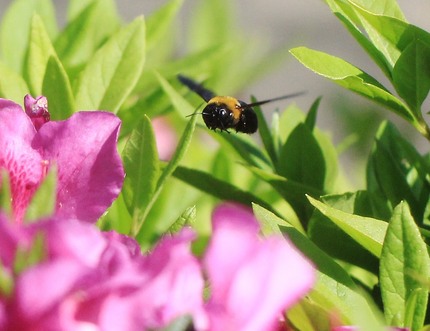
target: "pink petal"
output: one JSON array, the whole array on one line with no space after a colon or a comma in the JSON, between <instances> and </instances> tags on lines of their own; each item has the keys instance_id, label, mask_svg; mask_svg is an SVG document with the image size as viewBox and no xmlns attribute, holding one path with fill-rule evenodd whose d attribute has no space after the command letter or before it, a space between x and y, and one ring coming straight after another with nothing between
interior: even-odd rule
<instances>
[{"instance_id":1,"label":"pink petal","mask_svg":"<svg viewBox=\"0 0 430 331\"><path fill-rule=\"evenodd\" d=\"M124 177L122 162L116 148L116 144L121 121L114 115L107 112L95 111L93 112L82 112L76 113L66 121L51 121L42 126L34 140L33 147L41 152L44 159L50 160L51 163L56 162L58 168L59 180L57 194L57 208L56 215L63 218L74 218L85 221L94 222L102 215L120 193Z\"/></svg>"},{"instance_id":2,"label":"pink petal","mask_svg":"<svg viewBox=\"0 0 430 331\"><path fill-rule=\"evenodd\" d=\"M146 305L145 314L147 314L148 327L154 328L166 326L176 318L184 315L188 315L192 316L195 325L198 330L207 324L206 315L203 309L203 291L204 283L199 262L192 254L190 250L190 243L195 235L190 229L183 229L179 234L173 237L166 237L161 240L153 252L147 259L145 266L150 273L150 281L141 292L142 298L145 298Z\"/></svg>"},{"instance_id":3,"label":"pink petal","mask_svg":"<svg viewBox=\"0 0 430 331\"><path fill-rule=\"evenodd\" d=\"M6 169L10 177L12 200L12 204L15 221L22 222L27 207L35 191L40 184L46 170L46 163L41 157L38 152L32 149L30 145L36 133L36 131L29 118L23 111L20 106L8 100L0 99L0 168Z\"/></svg>"},{"instance_id":4,"label":"pink petal","mask_svg":"<svg viewBox=\"0 0 430 331\"><path fill-rule=\"evenodd\" d=\"M153 126L156 139L156 143L159 157L162 160L169 160L173 154L176 148L177 142L177 136L173 128L170 124L165 117L157 117L152 120L152 124Z\"/></svg>"},{"instance_id":5,"label":"pink petal","mask_svg":"<svg viewBox=\"0 0 430 331\"><path fill-rule=\"evenodd\" d=\"M212 295L208 305L211 322L211 330L243 330L247 331L272 330L276 327L280 314L300 299L313 285L315 274L312 266L285 238L275 237L261 239L257 236L258 224L251 212L234 204L224 204L215 210L213 218L214 228L211 242L204 259L210 282Z\"/></svg>"}]
</instances>

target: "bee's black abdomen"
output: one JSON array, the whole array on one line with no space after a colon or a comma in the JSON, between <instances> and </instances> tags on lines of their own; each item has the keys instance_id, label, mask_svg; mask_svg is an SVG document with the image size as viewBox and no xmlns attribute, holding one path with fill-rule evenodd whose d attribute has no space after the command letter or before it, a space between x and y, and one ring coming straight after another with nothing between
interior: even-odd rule
<instances>
[{"instance_id":1,"label":"bee's black abdomen","mask_svg":"<svg viewBox=\"0 0 430 331\"><path fill-rule=\"evenodd\" d=\"M236 124L235 128L237 132L248 133L246 134L251 134L256 132L258 128L258 121L257 116L255 112L252 108L253 107L247 107L245 106L242 111L241 113L239 122Z\"/></svg>"}]
</instances>

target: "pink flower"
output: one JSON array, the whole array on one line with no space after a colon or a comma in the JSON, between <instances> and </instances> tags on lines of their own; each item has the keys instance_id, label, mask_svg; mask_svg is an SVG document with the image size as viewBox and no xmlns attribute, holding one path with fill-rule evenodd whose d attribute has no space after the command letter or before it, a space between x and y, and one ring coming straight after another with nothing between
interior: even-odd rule
<instances>
[{"instance_id":1,"label":"pink flower","mask_svg":"<svg viewBox=\"0 0 430 331\"><path fill-rule=\"evenodd\" d=\"M50 167L54 164L58 167L58 181L56 201L56 215L63 218L72 218L90 222L95 222L106 210L118 195L122 186L124 175L122 163L116 149L116 144L121 121L112 113L97 111L76 113L68 119L63 121L49 121L46 100L42 97L35 99L27 96L25 100L27 115L20 106L8 100L0 99L0 167L6 170L10 176L13 214L16 222L22 223L28 205L36 190L43 180Z\"/></svg>"},{"instance_id":2,"label":"pink flower","mask_svg":"<svg viewBox=\"0 0 430 331\"><path fill-rule=\"evenodd\" d=\"M0 295L0 330L107 330L137 331L166 326L179 316L186 314L192 316L196 325L205 326L206 320L202 297L203 281L198 261L193 257L189 249L190 240L195 236L187 230L175 237L162 239L152 253L146 256L141 254L137 244L133 239L112 232L103 234L92 224L63 219L60 223L52 220L33 223L27 226L4 225L11 228L9 232L15 232L15 248L22 238L29 239L43 236L45 240L45 258L14 276L14 286L11 295ZM0 243L5 236L0 232ZM0 223L6 222L5 218L0 218Z\"/></svg>"},{"instance_id":3,"label":"pink flower","mask_svg":"<svg viewBox=\"0 0 430 331\"><path fill-rule=\"evenodd\" d=\"M152 120L152 123L155 135L158 153L160 160L170 160L176 148L177 142L177 136L174 131L170 124L165 117L157 117Z\"/></svg>"},{"instance_id":4,"label":"pink flower","mask_svg":"<svg viewBox=\"0 0 430 331\"><path fill-rule=\"evenodd\" d=\"M210 283L211 293L207 308L210 320L210 331L222 330L226 331L231 330L255 331L260 330L276 330L281 313L290 307L309 291L315 279L314 267L284 238L275 236L263 239L258 236L259 226L251 211L242 206L235 204L223 204L214 211L213 218L213 233L210 245L205 255L204 262Z\"/></svg>"}]
</instances>

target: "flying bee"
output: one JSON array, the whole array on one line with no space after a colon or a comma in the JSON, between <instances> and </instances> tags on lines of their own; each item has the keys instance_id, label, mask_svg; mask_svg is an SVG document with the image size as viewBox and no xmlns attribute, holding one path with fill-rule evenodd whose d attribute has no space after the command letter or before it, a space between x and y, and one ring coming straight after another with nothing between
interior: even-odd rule
<instances>
[{"instance_id":1,"label":"flying bee","mask_svg":"<svg viewBox=\"0 0 430 331\"><path fill-rule=\"evenodd\" d=\"M233 128L238 132L241 132L251 134L256 132L258 128L258 121L256 113L252 107L262 105L271 102L297 96L302 94L305 92L300 92L248 104L233 97L227 96L218 96L211 91L203 87L203 85L198 83L187 77L179 74L177 79L183 84L203 98L207 103L202 112L196 114L201 114L206 125L210 129L215 131L217 130L230 132L227 130ZM195 113L188 116L196 115Z\"/></svg>"}]
</instances>

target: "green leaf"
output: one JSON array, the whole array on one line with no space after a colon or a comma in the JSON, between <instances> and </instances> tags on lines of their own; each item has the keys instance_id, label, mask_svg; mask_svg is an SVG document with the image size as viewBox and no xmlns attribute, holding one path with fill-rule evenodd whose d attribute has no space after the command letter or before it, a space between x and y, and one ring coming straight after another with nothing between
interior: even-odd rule
<instances>
[{"instance_id":1,"label":"green leaf","mask_svg":"<svg viewBox=\"0 0 430 331\"><path fill-rule=\"evenodd\" d=\"M57 181L58 175L57 170L55 166L50 168L48 173L41 184L36 191L26 211L25 218L26 222L30 222L37 221L43 218L54 215L56 206Z\"/></svg>"},{"instance_id":2,"label":"green leaf","mask_svg":"<svg viewBox=\"0 0 430 331\"><path fill-rule=\"evenodd\" d=\"M305 120L306 127L307 126L311 132L314 130L316 122L317 114L317 113L321 99L321 97L318 97L311 106Z\"/></svg>"},{"instance_id":3,"label":"green leaf","mask_svg":"<svg viewBox=\"0 0 430 331\"><path fill-rule=\"evenodd\" d=\"M54 36L57 31L57 26L54 8L50 0L17 0L12 2L4 14L2 18L0 30L0 38L2 59L12 70L18 73L23 73L24 59L27 51L30 27L32 24L32 17L36 12L43 22L49 36Z\"/></svg>"},{"instance_id":4,"label":"green leaf","mask_svg":"<svg viewBox=\"0 0 430 331\"><path fill-rule=\"evenodd\" d=\"M168 230L168 233L173 234L177 233L185 226L190 226L195 223L196 219L196 206L191 206L193 207L188 207L180 216L170 227Z\"/></svg>"},{"instance_id":5,"label":"green leaf","mask_svg":"<svg viewBox=\"0 0 430 331\"><path fill-rule=\"evenodd\" d=\"M235 152L247 163L252 166L257 167L263 169L271 169L271 164L269 159L250 137L238 134L232 134L225 132L219 132L211 131L212 136L219 141L223 141L230 145Z\"/></svg>"},{"instance_id":6,"label":"green leaf","mask_svg":"<svg viewBox=\"0 0 430 331\"><path fill-rule=\"evenodd\" d=\"M200 1L194 10L200 15L192 15L189 27L189 44L187 48L193 51L200 50L213 46L215 44L225 44L235 39L237 35L238 30L234 28L234 9L231 2L227 0Z\"/></svg>"},{"instance_id":7,"label":"green leaf","mask_svg":"<svg viewBox=\"0 0 430 331\"><path fill-rule=\"evenodd\" d=\"M428 295L428 291L427 284L423 284L419 279L428 279L430 276L430 261L426 245L421 237L420 232L411 215L408 205L403 202L395 208L393 216L389 224L383 246L380 263L380 272L381 292L384 305L384 310L387 322L392 325L400 325L409 327L413 330L419 330L423 325L427 307ZM407 303L413 296L414 305L413 303L414 311L409 313L413 318L410 325L405 323Z\"/></svg>"},{"instance_id":8,"label":"green leaf","mask_svg":"<svg viewBox=\"0 0 430 331\"><path fill-rule=\"evenodd\" d=\"M281 219L270 211L255 203L252 203L253 212L258 221L259 221L262 234L267 237L274 234L278 235L282 234L280 226L286 226L287 222Z\"/></svg>"},{"instance_id":9,"label":"green leaf","mask_svg":"<svg viewBox=\"0 0 430 331\"><path fill-rule=\"evenodd\" d=\"M28 51L25 64L24 76L28 82L32 95L42 95L42 87L45 74L49 59L53 56L56 57L55 51L41 17L35 14L32 18Z\"/></svg>"},{"instance_id":10,"label":"green leaf","mask_svg":"<svg viewBox=\"0 0 430 331\"><path fill-rule=\"evenodd\" d=\"M352 238L376 257L380 257L382 248L382 245L388 224L387 223L373 218L365 217L360 216L344 212L340 210L331 207L323 203L308 196L310 203L320 212L327 217Z\"/></svg>"},{"instance_id":11,"label":"green leaf","mask_svg":"<svg viewBox=\"0 0 430 331\"><path fill-rule=\"evenodd\" d=\"M184 316L176 318L165 327L164 327L159 331L186 331L190 329L192 329L192 318L189 316Z\"/></svg>"},{"instance_id":12,"label":"green leaf","mask_svg":"<svg viewBox=\"0 0 430 331\"><path fill-rule=\"evenodd\" d=\"M423 218L426 203L429 199L430 191L428 184L428 174L430 171L429 165L410 143L402 137L392 124L385 122L381 124L376 136L375 143L369 161L367 172L367 185L370 190L380 192L394 207L403 200L407 201L415 218L419 223Z\"/></svg>"},{"instance_id":13,"label":"green leaf","mask_svg":"<svg viewBox=\"0 0 430 331\"><path fill-rule=\"evenodd\" d=\"M272 136L271 131L264 115L260 106L254 108L255 112L257 116L258 122L258 132L265 149L271 160L272 164L276 164L278 160L278 156L277 151L275 148L274 138ZM253 97L250 101L254 102L257 100Z\"/></svg>"},{"instance_id":14,"label":"green leaf","mask_svg":"<svg viewBox=\"0 0 430 331\"><path fill-rule=\"evenodd\" d=\"M150 16L148 18L146 23L147 27L147 39L146 37L147 50L150 51L154 48L171 25L178 12L182 5L183 0L171 0L163 6Z\"/></svg>"},{"instance_id":15,"label":"green leaf","mask_svg":"<svg viewBox=\"0 0 430 331\"><path fill-rule=\"evenodd\" d=\"M68 0L67 15L67 21L69 22L73 20L79 15L83 14L83 11L91 5L96 0L70 0L69 2Z\"/></svg>"},{"instance_id":16,"label":"green leaf","mask_svg":"<svg viewBox=\"0 0 430 331\"><path fill-rule=\"evenodd\" d=\"M331 256L335 258L360 267L373 273L378 274L379 262L377 258L359 244L334 223L329 221L325 216L318 212L313 214L310 220L307 232L312 241ZM382 199L377 195L366 191L359 191L354 193L348 193L324 196L320 199L327 205L335 209L351 214L387 220L391 217L391 210L388 209L386 201Z\"/></svg>"},{"instance_id":17,"label":"green leaf","mask_svg":"<svg viewBox=\"0 0 430 331\"><path fill-rule=\"evenodd\" d=\"M92 110L99 109L111 111L116 113L122 104L133 89L140 76L143 67L145 56L145 27L143 18L138 18L122 29L108 40L104 46L100 48L88 62L80 77L75 90L77 108L84 110Z\"/></svg>"},{"instance_id":18,"label":"green leaf","mask_svg":"<svg viewBox=\"0 0 430 331\"><path fill-rule=\"evenodd\" d=\"M129 139L126 144L122 154L126 175L122 192L128 209L133 218L134 227L138 226L139 219L145 212L154 194L159 176L159 162L154 132L149 118L145 116L139 125L133 130Z\"/></svg>"},{"instance_id":19,"label":"green leaf","mask_svg":"<svg viewBox=\"0 0 430 331\"><path fill-rule=\"evenodd\" d=\"M326 330L330 330L330 322L329 317L326 310L326 307L316 303L304 300L302 300L297 304L290 308L287 313L288 323L289 326L294 326L295 329L303 331L311 331Z\"/></svg>"},{"instance_id":20,"label":"green leaf","mask_svg":"<svg viewBox=\"0 0 430 331\"><path fill-rule=\"evenodd\" d=\"M41 232L35 235L30 244L30 247L22 246L18 245L15 255L13 263L13 274L18 275L30 268L41 263L45 259L47 254L46 249L46 240Z\"/></svg>"},{"instance_id":21,"label":"green leaf","mask_svg":"<svg viewBox=\"0 0 430 331\"><path fill-rule=\"evenodd\" d=\"M81 65L90 59L93 54L113 33L119 29L120 25L120 20L116 13L115 2L111 0L97 0L90 3L84 8L68 23L62 32L55 41L54 45L60 58L66 67Z\"/></svg>"},{"instance_id":22,"label":"green leaf","mask_svg":"<svg viewBox=\"0 0 430 331\"><path fill-rule=\"evenodd\" d=\"M300 62L308 68L316 73L332 80L336 83L350 90L370 99L387 107L410 122L414 124L415 119L414 115L409 108L394 96L372 77L358 68L339 58L328 54L303 47L300 47L289 50Z\"/></svg>"},{"instance_id":23,"label":"green leaf","mask_svg":"<svg viewBox=\"0 0 430 331\"><path fill-rule=\"evenodd\" d=\"M76 109L70 81L65 70L57 56L51 56L48 61L42 87L42 93L48 100L51 119L56 120L63 120L69 117L74 113Z\"/></svg>"},{"instance_id":24,"label":"green leaf","mask_svg":"<svg viewBox=\"0 0 430 331\"><path fill-rule=\"evenodd\" d=\"M152 228L154 224L145 223L145 221L151 208L160 194L167 179L174 173L187 150L192 138L194 132L197 118L192 117L185 128L176 149L169 162L162 170L161 175L160 175L156 184L156 188L154 194L153 194L148 206L145 210L145 212L142 216L138 227L134 233L140 238L145 231L151 232Z\"/></svg>"},{"instance_id":25,"label":"green leaf","mask_svg":"<svg viewBox=\"0 0 430 331\"><path fill-rule=\"evenodd\" d=\"M312 212L309 204L306 198L306 193L316 197L321 196L323 192L313 187L307 186L306 185L266 171L255 167L246 167L257 176L272 186L291 206L291 207L305 226Z\"/></svg>"},{"instance_id":26,"label":"green leaf","mask_svg":"<svg viewBox=\"0 0 430 331\"><path fill-rule=\"evenodd\" d=\"M312 132L306 124L299 124L288 137L285 143L281 148L278 163L276 166L277 172L284 177L307 186L313 187L319 190L324 190L326 167L324 158L320 147Z\"/></svg>"},{"instance_id":27,"label":"green leaf","mask_svg":"<svg viewBox=\"0 0 430 331\"><path fill-rule=\"evenodd\" d=\"M393 68L401 54L408 45L415 40L420 40L427 43L430 43L430 35L429 33L406 22L403 17L400 18L372 12L358 5L351 1L348 2L352 4L355 11L360 18L360 21L374 46L381 52L390 68Z\"/></svg>"},{"instance_id":28,"label":"green leaf","mask_svg":"<svg viewBox=\"0 0 430 331\"><path fill-rule=\"evenodd\" d=\"M421 116L421 105L426 98L430 89L430 46L418 40L418 41L411 43L402 53L395 65L393 72L393 83L398 93L408 104L415 113L417 118Z\"/></svg>"},{"instance_id":29,"label":"green leaf","mask_svg":"<svg viewBox=\"0 0 430 331\"><path fill-rule=\"evenodd\" d=\"M309 295L310 299L315 302L324 307L329 311L335 312L345 325L362 325L364 317L367 323L374 324L378 324L375 314L363 295L362 296L357 287L345 270L336 263L334 259L329 256L321 250L306 237L290 225L282 228L283 233L286 233L288 237L293 243L306 257L310 259L315 266L317 271L317 281ZM378 328L374 328L370 330L381 330Z\"/></svg>"},{"instance_id":30,"label":"green leaf","mask_svg":"<svg viewBox=\"0 0 430 331\"><path fill-rule=\"evenodd\" d=\"M155 75L161 85L161 86L164 91L169 97L172 104L179 114L184 118L195 112L195 110L188 101L179 94L165 78L155 71ZM196 117L195 115L191 117Z\"/></svg>"},{"instance_id":31,"label":"green leaf","mask_svg":"<svg viewBox=\"0 0 430 331\"><path fill-rule=\"evenodd\" d=\"M7 99L12 100L17 103L21 103L25 95L29 93L29 89L25 81L22 76L12 70L7 66L4 63L0 62L0 93L1 97Z\"/></svg>"},{"instance_id":32,"label":"green leaf","mask_svg":"<svg viewBox=\"0 0 430 331\"><path fill-rule=\"evenodd\" d=\"M372 0L348 0L349 3L359 6L364 9L376 15L383 15L393 17L405 21L405 17L398 4L396 0L380 0L376 1Z\"/></svg>"},{"instance_id":33,"label":"green leaf","mask_svg":"<svg viewBox=\"0 0 430 331\"><path fill-rule=\"evenodd\" d=\"M173 174L174 177L196 188L221 200L229 200L238 202L249 206L254 202L264 207L265 208L274 212L273 207L250 192L244 191L228 182L216 178L210 174L199 170L183 167L178 167Z\"/></svg>"},{"instance_id":34,"label":"green leaf","mask_svg":"<svg viewBox=\"0 0 430 331\"><path fill-rule=\"evenodd\" d=\"M346 17L339 13L336 13L336 15L343 23L351 34L365 51L366 51L373 60L381 69L387 77L391 78L391 73L393 66L391 62L386 59L382 52L381 53L370 40L351 22Z\"/></svg>"}]
</instances>

